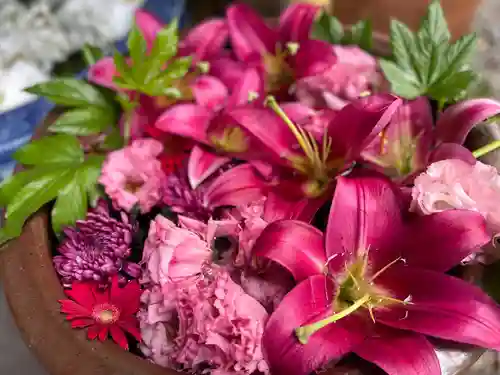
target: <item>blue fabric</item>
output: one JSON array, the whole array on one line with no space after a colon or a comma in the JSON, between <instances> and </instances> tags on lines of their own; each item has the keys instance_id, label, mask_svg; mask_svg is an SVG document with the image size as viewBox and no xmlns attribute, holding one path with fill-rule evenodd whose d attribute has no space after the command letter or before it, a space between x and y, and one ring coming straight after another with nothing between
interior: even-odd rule
<instances>
[{"instance_id":1,"label":"blue fabric","mask_svg":"<svg viewBox=\"0 0 500 375\"><path fill-rule=\"evenodd\" d=\"M12 160L12 154L20 147L29 141L35 130L49 112L54 108L53 104L42 98L6 113L0 113L0 181L11 174L16 163ZM152 13L163 22L167 23L174 18L179 18L181 26L188 21L187 16L184 11L185 7L185 0L149 0L144 4L143 8ZM116 42L117 49L122 53L126 51L126 45L124 40ZM82 78L86 76L87 70L76 75Z\"/></svg>"}]
</instances>

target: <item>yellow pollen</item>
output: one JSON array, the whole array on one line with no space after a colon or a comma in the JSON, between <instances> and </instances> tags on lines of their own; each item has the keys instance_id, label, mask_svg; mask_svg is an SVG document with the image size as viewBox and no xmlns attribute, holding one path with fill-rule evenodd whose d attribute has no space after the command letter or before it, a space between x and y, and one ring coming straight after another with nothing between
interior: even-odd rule
<instances>
[{"instance_id":1,"label":"yellow pollen","mask_svg":"<svg viewBox=\"0 0 500 375\"><path fill-rule=\"evenodd\" d=\"M329 173L330 169L328 167L330 162L328 159L331 152L332 143L332 139L328 137L325 130L321 149L313 135L294 123L285 113L279 105L274 97L268 96L266 99L266 103L284 122L290 130L296 139L300 147L304 154L304 157L296 156L287 157L291 161L295 169L310 178L305 188L312 193L317 192L321 192L329 180Z\"/></svg>"},{"instance_id":2,"label":"yellow pollen","mask_svg":"<svg viewBox=\"0 0 500 375\"><path fill-rule=\"evenodd\" d=\"M247 151L248 149L247 137L241 128L237 127L229 127L224 129L222 136L212 135L210 138L213 145L217 148L224 151L232 153L241 153Z\"/></svg>"},{"instance_id":3,"label":"yellow pollen","mask_svg":"<svg viewBox=\"0 0 500 375\"><path fill-rule=\"evenodd\" d=\"M113 313L112 311L108 310L104 310L99 314L99 318L102 323L109 323L113 321L114 320Z\"/></svg>"}]
</instances>

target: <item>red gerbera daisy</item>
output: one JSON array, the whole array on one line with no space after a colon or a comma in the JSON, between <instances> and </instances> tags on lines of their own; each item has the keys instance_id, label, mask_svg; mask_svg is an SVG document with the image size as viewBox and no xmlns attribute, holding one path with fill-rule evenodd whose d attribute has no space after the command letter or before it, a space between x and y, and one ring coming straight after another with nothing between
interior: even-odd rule
<instances>
[{"instance_id":1,"label":"red gerbera daisy","mask_svg":"<svg viewBox=\"0 0 500 375\"><path fill-rule=\"evenodd\" d=\"M136 340L141 341L141 337L137 319L135 315L139 309L141 290L137 281L132 281L122 288L118 284L118 277L114 277L111 286L104 290L100 290L97 284L92 282L74 282L71 289L64 291L71 300L59 300L61 307L61 312L67 314L67 320L71 322L72 328L88 328L87 333L88 339L93 340L97 338L101 341L105 341L109 336L124 349L129 350L125 332L130 333Z\"/></svg>"}]
</instances>

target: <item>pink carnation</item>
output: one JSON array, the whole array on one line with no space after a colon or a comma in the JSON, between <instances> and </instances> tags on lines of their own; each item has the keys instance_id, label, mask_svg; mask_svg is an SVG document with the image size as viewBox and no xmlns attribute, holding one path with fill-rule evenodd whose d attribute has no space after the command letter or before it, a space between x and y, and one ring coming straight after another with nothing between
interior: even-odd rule
<instances>
[{"instance_id":1,"label":"pink carnation","mask_svg":"<svg viewBox=\"0 0 500 375\"><path fill-rule=\"evenodd\" d=\"M350 101L358 98L364 92L372 90L373 86L377 84L380 79L380 76L376 59L356 46L340 46L338 45L333 47L338 61L329 69L319 75L307 77L297 82L297 96L299 100L312 107L328 107L335 110L339 110Z\"/></svg>"},{"instance_id":2,"label":"pink carnation","mask_svg":"<svg viewBox=\"0 0 500 375\"><path fill-rule=\"evenodd\" d=\"M432 163L426 171L415 179L412 195L413 199L412 209L427 215L436 212L452 209L466 209L481 213L485 218L491 231L495 234L500 232L500 207L498 203L500 199L500 176L495 168L478 161L473 165L457 159L448 159Z\"/></svg>"},{"instance_id":3,"label":"pink carnation","mask_svg":"<svg viewBox=\"0 0 500 375\"><path fill-rule=\"evenodd\" d=\"M145 291L143 300L146 304L139 314L143 341L142 350L145 355L156 363L164 366L191 371L202 371L208 367L207 371L214 375L248 375L256 373L269 374L269 368L263 356L261 341L263 330L268 317L267 312L258 302L244 292L242 288L232 281L227 272L216 268L210 277L205 277L185 288L177 288L175 298L175 309L169 313L163 313L170 308L162 309L162 303L170 304L171 295L164 295L164 300L158 288Z\"/></svg>"},{"instance_id":4,"label":"pink carnation","mask_svg":"<svg viewBox=\"0 0 500 375\"><path fill-rule=\"evenodd\" d=\"M156 204L160 201L160 192L161 182L165 177L161 167L161 164L157 157L162 151L163 147L160 142L152 139L140 139L134 141L131 145L122 149L109 153L106 160L103 165L99 182L104 186L106 194L112 199L114 205L129 212L137 203L142 213L146 213Z\"/></svg>"},{"instance_id":5,"label":"pink carnation","mask_svg":"<svg viewBox=\"0 0 500 375\"><path fill-rule=\"evenodd\" d=\"M145 265L144 279L163 286L172 282L181 280L200 274L204 265L210 261L211 255L211 250L207 242L194 232L185 228L179 228L171 220L159 215L151 222L147 239L144 246L143 261Z\"/></svg>"}]
</instances>

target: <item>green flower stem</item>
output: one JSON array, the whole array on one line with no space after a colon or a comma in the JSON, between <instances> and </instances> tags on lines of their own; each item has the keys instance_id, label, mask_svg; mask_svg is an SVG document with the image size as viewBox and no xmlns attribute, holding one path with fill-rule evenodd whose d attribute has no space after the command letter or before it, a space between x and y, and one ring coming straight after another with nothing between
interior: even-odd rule
<instances>
[{"instance_id":1,"label":"green flower stem","mask_svg":"<svg viewBox=\"0 0 500 375\"><path fill-rule=\"evenodd\" d=\"M129 143L129 142L131 135L131 119L133 110L135 109L138 104L139 100L139 94L137 91L134 95L134 96L131 109L127 110L126 117L124 125L124 144L126 147Z\"/></svg>"},{"instance_id":2,"label":"green flower stem","mask_svg":"<svg viewBox=\"0 0 500 375\"><path fill-rule=\"evenodd\" d=\"M496 140L472 152L475 158L479 158L483 156L500 148L500 140Z\"/></svg>"}]
</instances>

